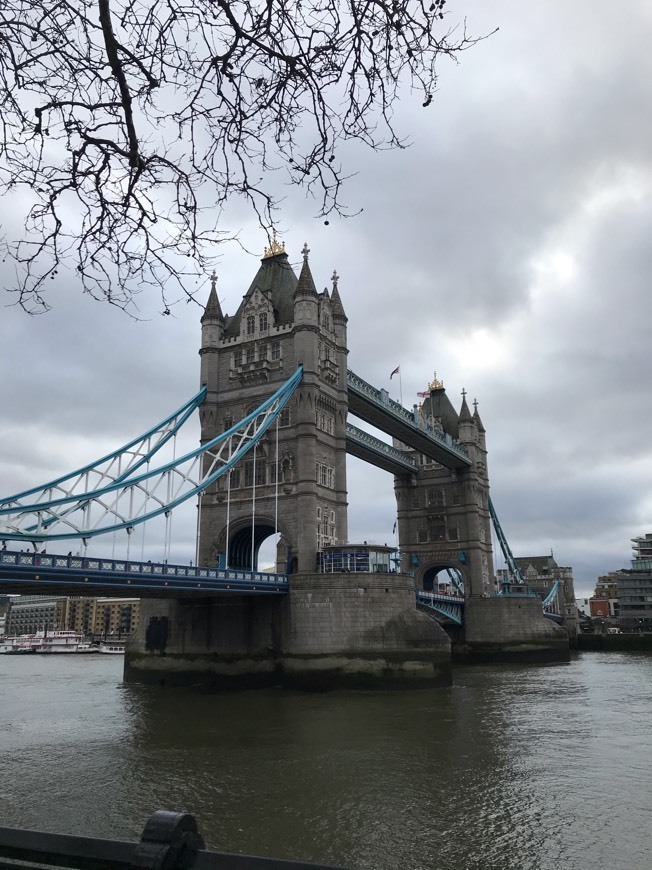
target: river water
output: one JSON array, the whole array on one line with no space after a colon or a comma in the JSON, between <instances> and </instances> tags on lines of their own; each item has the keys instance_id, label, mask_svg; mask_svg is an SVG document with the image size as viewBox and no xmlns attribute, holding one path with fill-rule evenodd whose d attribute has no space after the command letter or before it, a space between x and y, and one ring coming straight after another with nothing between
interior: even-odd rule
<instances>
[{"instance_id":1,"label":"river water","mask_svg":"<svg viewBox=\"0 0 652 870\"><path fill-rule=\"evenodd\" d=\"M451 688L403 692L301 694L278 690L215 695L200 689L165 689L123 684L121 656L0 656L0 825L136 840L148 815L159 807L193 812L209 848L366 868L442 870L648 870L652 865L652 655L584 653L568 665L457 668Z\"/></svg>"}]
</instances>

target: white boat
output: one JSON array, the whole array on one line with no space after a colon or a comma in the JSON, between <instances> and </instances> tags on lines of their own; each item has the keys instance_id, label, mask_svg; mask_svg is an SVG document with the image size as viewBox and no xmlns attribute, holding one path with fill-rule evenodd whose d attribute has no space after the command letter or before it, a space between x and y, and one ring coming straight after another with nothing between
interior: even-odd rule
<instances>
[{"instance_id":1,"label":"white boat","mask_svg":"<svg viewBox=\"0 0 652 870\"><path fill-rule=\"evenodd\" d=\"M118 655L125 653L125 644L117 642L102 642L97 649L99 653Z\"/></svg>"},{"instance_id":2,"label":"white boat","mask_svg":"<svg viewBox=\"0 0 652 870\"><path fill-rule=\"evenodd\" d=\"M0 652L6 654L58 654L89 653L97 651L97 647L91 646L90 642L85 639L83 635L73 630L54 630L50 631L39 631L31 635L24 635L13 637L5 637L0 646Z\"/></svg>"}]
</instances>

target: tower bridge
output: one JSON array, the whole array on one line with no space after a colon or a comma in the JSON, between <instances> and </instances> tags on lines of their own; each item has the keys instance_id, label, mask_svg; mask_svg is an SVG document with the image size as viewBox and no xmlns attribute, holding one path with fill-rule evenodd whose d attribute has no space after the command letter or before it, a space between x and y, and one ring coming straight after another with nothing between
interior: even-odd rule
<instances>
[{"instance_id":1,"label":"tower bridge","mask_svg":"<svg viewBox=\"0 0 652 870\"><path fill-rule=\"evenodd\" d=\"M489 494L486 434L476 406L471 414L464 394L459 412L452 404L441 381L434 377L422 404L409 411L348 369L347 320L335 272L329 289L317 292L305 246L298 278L282 246L273 241L234 315L222 312L214 274L201 323L200 392L174 414L120 450L63 478L0 501L0 535L13 546L0 552L0 590L43 589L132 590L142 597L140 629L130 642L125 663L126 679L150 681L204 681L220 687L283 683L315 687L333 685L436 684L450 680L452 640L456 652L469 658L506 657L567 658L569 634L545 618L540 597L529 595L518 574L496 590L491 528L498 523ZM197 565L168 565L168 542L162 557L154 562L51 556L37 553L40 543L75 538L85 543L107 532L127 532L157 517L168 523L173 509L189 499L198 499ZM346 459L348 453L393 474L400 555L392 565L348 542ZM198 408L201 428L200 446L189 454L166 461L158 459L181 425ZM257 570L260 545L273 534L277 542L275 573L266 576ZM148 646L149 624L165 625L165 645ZM386 442L350 423L351 413L389 437ZM19 553L16 544L28 541L35 553Z\"/></svg>"}]
</instances>

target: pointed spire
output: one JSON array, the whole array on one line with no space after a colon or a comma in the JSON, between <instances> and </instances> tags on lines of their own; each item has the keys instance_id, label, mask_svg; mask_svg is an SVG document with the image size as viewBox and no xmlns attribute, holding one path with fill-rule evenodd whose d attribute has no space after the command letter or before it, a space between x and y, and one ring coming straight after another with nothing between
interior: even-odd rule
<instances>
[{"instance_id":1,"label":"pointed spire","mask_svg":"<svg viewBox=\"0 0 652 870\"><path fill-rule=\"evenodd\" d=\"M480 417L478 410L478 404L477 399L474 399L474 410L473 419L477 427L479 432L485 432L485 430Z\"/></svg>"},{"instance_id":2,"label":"pointed spire","mask_svg":"<svg viewBox=\"0 0 652 870\"><path fill-rule=\"evenodd\" d=\"M333 314L334 318L339 318L345 321L347 320L338 289L338 285L339 277L335 269L332 276L332 291L331 298Z\"/></svg>"},{"instance_id":3,"label":"pointed spire","mask_svg":"<svg viewBox=\"0 0 652 870\"><path fill-rule=\"evenodd\" d=\"M465 389L463 389L462 394L463 400L459 416L459 423L465 422L463 423L473 422L473 419L466 401L466 396L467 394Z\"/></svg>"},{"instance_id":4,"label":"pointed spire","mask_svg":"<svg viewBox=\"0 0 652 870\"><path fill-rule=\"evenodd\" d=\"M295 297L301 295L318 295L313 277L312 276L308 261L308 255L310 251L306 242L302 250L303 258L303 264L294 295Z\"/></svg>"},{"instance_id":5,"label":"pointed spire","mask_svg":"<svg viewBox=\"0 0 652 870\"><path fill-rule=\"evenodd\" d=\"M216 288L217 284L217 276L214 270L211 276L211 288L208 300L201 319L202 323L209 320L223 322L224 318L219 301Z\"/></svg>"}]
</instances>

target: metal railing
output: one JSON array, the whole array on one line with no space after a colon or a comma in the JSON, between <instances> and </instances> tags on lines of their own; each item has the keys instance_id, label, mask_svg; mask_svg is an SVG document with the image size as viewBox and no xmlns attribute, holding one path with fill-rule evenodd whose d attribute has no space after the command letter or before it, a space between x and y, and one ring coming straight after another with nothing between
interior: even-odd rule
<instances>
[{"instance_id":1,"label":"metal railing","mask_svg":"<svg viewBox=\"0 0 652 870\"><path fill-rule=\"evenodd\" d=\"M194 815L160 810L149 817L139 842L95 838L0 827L0 868L25 868L27 862L42 868L73 868L77 870L133 870L137 868L155 868L159 870L343 870L334 866L205 850Z\"/></svg>"},{"instance_id":2,"label":"metal railing","mask_svg":"<svg viewBox=\"0 0 652 870\"><path fill-rule=\"evenodd\" d=\"M386 392L378 389L369 384L349 369L347 370L348 386L350 390L354 390L363 395L386 413L410 425L413 429L420 430L448 451L469 462L470 460L468 451L464 445L454 439L448 434L431 425L425 420L414 413L406 409L400 404L389 398Z\"/></svg>"},{"instance_id":3,"label":"metal railing","mask_svg":"<svg viewBox=\"0 0 652 870\"><path fill-rule=\"evenodd\" d=\"M18 569L36 568L42 571L46 570L67 572L139 575L166 578L170 577L197 580L241 581L262 584L288 585L288 579L286 574L269 573L232 568L223 569L200 566L168 564L164 562L143 562L135 560L96 557L68 556L35 552L18 552L5 550L0 552L0 568L14 567Z\"/></svg>"}]
</instances>

